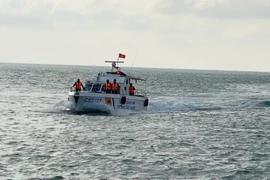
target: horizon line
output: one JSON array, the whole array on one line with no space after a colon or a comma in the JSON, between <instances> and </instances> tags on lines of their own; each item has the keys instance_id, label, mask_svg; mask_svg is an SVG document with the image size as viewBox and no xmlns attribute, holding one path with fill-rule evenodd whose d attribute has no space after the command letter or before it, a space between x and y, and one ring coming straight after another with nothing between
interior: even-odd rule
<instances>
[{"instance_id":1,"label":"horizon line","mask_svg":"<svg viewBox=\"0 0 270 180\"><path fill-rule=\"evenodd\" d=\"M264 73L270 73L269 71L251 70L242 70L224 69L197 69L185 68L187 69L179 68L173 68L169 67L165 68L157 67L143 67L135 66L133 67L129 66L125 66L123 67L130 68L137 68L154 69L162 69L167 70L165 69L172 70L180 70L197 71L215 71L232 72L247 72ZM38 65L61 66L83 66L100 67L107 67L109 66L92 65L80 64L76 65L72 64L60 64L42 63L32 63L26 62L22 63L16 62L1 62L0 60L0 64L14 64L31 65Z\"/></svg>"}]
</instances>

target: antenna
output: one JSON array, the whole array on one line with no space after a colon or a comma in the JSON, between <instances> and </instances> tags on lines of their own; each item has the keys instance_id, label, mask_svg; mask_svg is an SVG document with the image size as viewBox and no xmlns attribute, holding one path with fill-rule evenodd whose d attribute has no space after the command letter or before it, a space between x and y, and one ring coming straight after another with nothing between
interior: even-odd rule
<instances>
[{"instance_id":1,"label":"antenna","mask_svg":"<svg viewBox=\"0 0 270 180\"><path fill-rule=\"evenodd\" d=\"M133 67L135 59L136 59L137 55L138 52L136 52L135 56L132 63L132 67Z\"/></svg>"},{"instance_id":2,"label":"antenna","mask_svg":"<svg viewBox=\"0 0 270 180\"><path fill-rule=\"evenodd\" d=\"M131 73L131 70L133 67L135 60L137 56L138 52L137 51L133 59L132 65L131 65L129 70Z\"/></svg>"}]
</instances>

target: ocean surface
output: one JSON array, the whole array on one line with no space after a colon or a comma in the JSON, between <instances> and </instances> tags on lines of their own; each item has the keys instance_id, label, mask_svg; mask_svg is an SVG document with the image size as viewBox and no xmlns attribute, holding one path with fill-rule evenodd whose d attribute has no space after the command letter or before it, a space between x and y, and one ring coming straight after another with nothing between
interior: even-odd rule
<instances>
[{"instance_id":1,"label":"ocean surface","mask_svg":"<svg viewBox=\"0 0 270 180\"><path fill-rule=\"evenodd\" d=\"M71 86L79 78L83 81L94 78L99 72L109 71L111 67L64 66L56 65L42 65L8 64L0 63L0 175L0 179L42 179L46 180L77 179L96 179L100 180L121 179L200 179L212 180L221 179L227 180L234 179L266 180L270 178L270 73L185 70L134 68L121 68L124 72L129 70L132 75L147 78L149 104L148 111L117 116L89 112L81 113L74 112L69 103L67 95ZM141 83L135 84L135 88L140 89Z\"/></svg>"}]
</instances>

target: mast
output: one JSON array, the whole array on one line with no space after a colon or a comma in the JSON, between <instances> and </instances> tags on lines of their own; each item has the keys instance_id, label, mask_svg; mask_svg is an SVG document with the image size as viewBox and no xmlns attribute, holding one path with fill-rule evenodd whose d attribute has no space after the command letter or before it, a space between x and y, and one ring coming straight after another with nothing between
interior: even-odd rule
<instances>
[{"instance_id":1,"label":"mast","mask_svg":"<svg viewBox=\"0 0 270 180\"><path fill-rule=\"evenodd\" d=\"M113 72L114 70L119 71L121 70L119 66L118 68L118 63L124 63L124 61L119 61L119 58L123 58L124 60L125 56L126 55L119 53L117 60L107 61L104 62L108 63L112 63L112 67L111 71Z\"/></svg>"}]
</instances>

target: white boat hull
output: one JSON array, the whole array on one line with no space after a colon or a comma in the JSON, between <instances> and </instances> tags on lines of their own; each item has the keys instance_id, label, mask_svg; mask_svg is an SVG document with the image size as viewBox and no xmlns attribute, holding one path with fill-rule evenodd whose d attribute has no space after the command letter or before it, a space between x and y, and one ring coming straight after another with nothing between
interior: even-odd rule
<instances>
[{"instance_id":1,"label":"white boat hull","mask_svg":"<svg viewBox=\"0 0 270 180\"><path fill-rule=\"evenodd\" d=\"M94 93L86 91L81 91L83 92L69 92L68 97L69 97L69 101L71 101L75 108L75 111L96 111L105 112L114 115L118 115L125 112L140 111L142 111L147 110L148 100L148 99L144 97L142 96L123 96L119 94ZM125 97L125 100L123 101L122 97ZM147 99L147 104L145 103L146 99Z\"/></svg>"}]
</instances>

